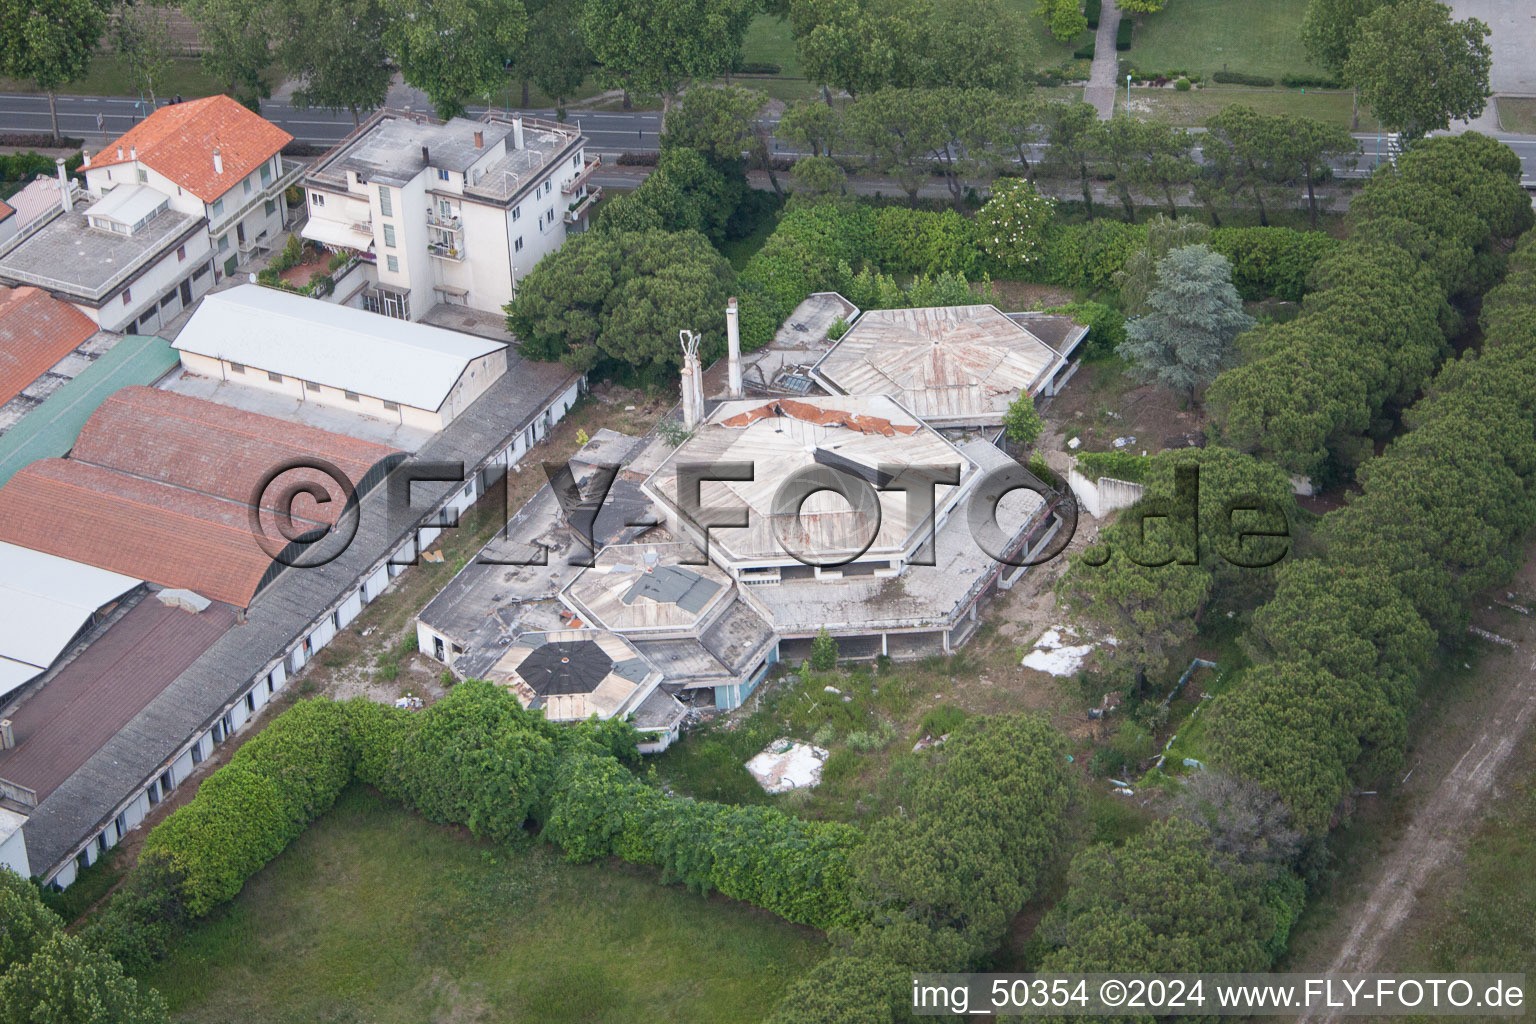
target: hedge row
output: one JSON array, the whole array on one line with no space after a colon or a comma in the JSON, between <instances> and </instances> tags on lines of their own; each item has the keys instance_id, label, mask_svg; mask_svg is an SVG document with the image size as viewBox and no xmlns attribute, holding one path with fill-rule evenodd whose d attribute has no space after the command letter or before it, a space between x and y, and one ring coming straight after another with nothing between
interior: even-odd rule
<instances>
[{"instance_id":1,"label":"hedge row","mask_svg":"<svg viewBox=\"0 0 1536 1024\"><path fill-rule=\"evenodd\" d=\"M1303 231L1274 227L1250 227L1246 228L1217 228L1208 235L1205 244L1228 259L1232 266L1233 283L1245 300L1255 301L1270 295L1285 301L1300 301L1307 290L1308 280L1317 264L1337 250L1340 241L1321 231Z\"/></svg>"},{"instance_id":2,"label":"hedge row","mask_svg":"<svg viewBox=\"0 0 1536 1024\"><path fill-rule=\"evenodd\" d=\"M859 840L858 829L841 823L800 821L768 806L731 806L670 797L641 781L611 759L588 755L565 760L558 773L544 837L562 847L568 860L580 863L615 855L628 862L660 868L665 882L681 882L698 891L714 890L772 911L789 920L823 929L851 923L848 856Z\"/></svg>"},{"instance_id":3,"label":"hedge row","mask_svg":"<svg viewBox=\"0 0 1536 1024\"><path fill-rule=\"evenodd\" d=\"M1316 475L1332 466L1346 470L1370 455L1372 431L1388 405L1409 400L1448 352L1447 335L1460 327L1447 298L1477 292L1495 280L1504 261L1498 243L1530 226L1532 206L1519 185L1519 159L1499 142L1474 133L1420 142L1398 162L1398 170L1377 172L1350 206L1351 239L1329 251L1319 248L1311 278L1323 287L1306 295L1301 316L1283 325L1259 329L1240 340L1246 361L1217 377L1206 397L1225 443L1272 458L1295 474ZM1212 243L1240 265L1263 247L1246 239L1216 241ZM1277 274L1293 284L1304 276L1287 260L1267 263L1264 275Z\"/></svg>"},{"instance_id":4,"label":"hedge row","mask_svg":"<svg viewBox=\"0 0 1536 1024\"><path fill-rule=\"evenodd\" d=\"M1084 7L1084 15L1089 29L1097 29L1101 17L1102 9L1102 0L1086 0Z\"/></svg>"},{"instance_id":5,"label":"hedge row","mask_svg":"<svg viewBox=\"0 0 1536 1024\"><path fill-rule=\"evenodd\" d=\"M319 699L299 703L279 716L200 786L197 795L149 833L139 869L113 899L93 930L99 943L128 965L140 968L162 956L178 928L238 894L244 883L333 804L339 792L356 777L435 822L462 824L478 836L502 842L529 841L544 824L543 837L564 846L569 859L580 861L611 855L661 868L667 880L718 891L823 930L852 921L848 858L860 835L851 825L800 821L772 807L740 808L670 797L635 777L619 760L637 757L635 732L622 722L592 722L555 726L491 683L469 680L424 712L410 713L361 699L342 704Z\"/></svg>"},{"instance_id":6,"label":"hedge row","mask_svg":"<svg viewBox=\"0 0 1536 1024\"><path fill-rule=\"evenodd\" d=\"M1436 639L1454 643L1464 632L1468 610L1477 592L1510 578L1521 562L1523 539L1536 524L1536 247L1536 237L1527 236L1517 250L1507 280L1488 294L1482 313L1484 347L1444 366L1404 418L1412 428L1358 474L1362 490L1349 505L1326 516L1318 533L1323 548L1317 557L1286 567L1274 598L1254 616L1254 639L1269 658L1214 704L1211 730L1214 761L1281 794L1303 826L1319 833L1328 826L1354 772L1367 777L1397 766L1406 742L1407 720Z\"/></svg>"},{"instance_id":7,"label":"hedge row","mask_svg":"<svg viewBox=\"0 0 1536 1024\"><path fill-rule=\"evenodd\" d=\"M1273 87L1276 81L1271 77L1224 70L1212 73L1212 77L1215 82L1223 84L1231 84L1255 87Z\"/></svg>"},{"instance_id":8,"label":"hedge row","mask_svg":"<svg viewBox=\"0 0 1536 1024\"><path fill-rule=\"evenodd\" d=\"M1116 51L1126 51L1132 48L1133 36L1133 20L1129 18L1122 18L1117 27L1116 46Z\"/></svg>"}]
</instances>

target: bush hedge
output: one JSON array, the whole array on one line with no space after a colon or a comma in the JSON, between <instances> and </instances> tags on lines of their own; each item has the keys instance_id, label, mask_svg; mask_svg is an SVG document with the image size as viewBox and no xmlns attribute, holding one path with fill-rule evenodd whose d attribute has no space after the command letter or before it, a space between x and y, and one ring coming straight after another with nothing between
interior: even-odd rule
<instances>
[{"instance_id":1,"label":"bush hedge","mask_svg":"<svg viewBox=\"0 0 1536 1024\"><path fill-rule=\"evenodd\" d=\"M1085 60L1091 60L1095 57L1096 43L1093 39L1089 41L1075 50L1072 55L1074 59Z\"/></svg>"},{"instance_id":2,"label":"bush hedge","mask_svg":"<svg viewBox=\"0 0 1536 1024\"><path fill-rule=\"evenodd\" d=\"M1122 18L1117 27L1116 46L1116 51L1126 51L1131 49L1133 38L1133 20L1129 18Z\"/></svg>"},{"instance_id":3,"label":"bush hedge","mask_svg":"<svg viewBox=\"0 0 1536 1024\"><path fill-rule=\"evenodd\" d=\"M1343 88L1342 83L1330 76L1295 74L1286 74L1281 76L1280 81L1283 86L1290 88L1304 88L1339 89Z\"/></svg>"},{"instance_id":4,"label":"bush hedge","mask_svg":"<svg viewBox=\"0 0 1536 1024\"><path fill-rule=\"evenodd\" d=\"M1216 83L1239 85L1254 87L1271 87L1275 85L1275 80L1271 77L1224 70L1215 72L1211 76Z\"/></svg>"},{"instance_id":5,"label":"bush hedge","mask_svg":"<svg viewBox=\"0 0 1536 1024\"><path fill-rule=\"evenodd\" d=\"M1100 21L1102 10L1102 0L1086 0L1083 10L1088 29L1097 29Z\"/></svg>"},{"instance_id":6,"label":"bush hedge","mask_svg":"<svg viewBox=\"0 0 1536 1024\"><path fill-rule=\"evenodd\" d=\"M1233 283L1245 300L1255 301L1270 295L1286 301L1300 301L1307 290L1307 283L1314 267L1339 248L1339 240L1322 232L1302 231L1279 227L1251 227L1247 228L1217 228L1210 233L1205 244L1228 259L1232 266Z\"/></svg>"}]
</instances>

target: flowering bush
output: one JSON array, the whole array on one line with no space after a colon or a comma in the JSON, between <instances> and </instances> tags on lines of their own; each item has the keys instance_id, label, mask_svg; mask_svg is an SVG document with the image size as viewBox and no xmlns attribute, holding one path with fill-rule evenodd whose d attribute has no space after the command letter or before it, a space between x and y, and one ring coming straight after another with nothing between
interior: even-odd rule
<instances>
[{"instance_id":1,"label":"flowering bush","mask_svg":"<svg viewBox=\"0 0 1536 1024\"><path fill-rule=\"evenodd\" d=\"M1041 195L1032 183L1018 179L1004 179L995 183L991 198L978 214L980 241L985 251L1002 266L1012 270L1021 270L1037 266L1045 256L1045 232L1053 217L1054 200Z\"/></svg>"}]
</instances>

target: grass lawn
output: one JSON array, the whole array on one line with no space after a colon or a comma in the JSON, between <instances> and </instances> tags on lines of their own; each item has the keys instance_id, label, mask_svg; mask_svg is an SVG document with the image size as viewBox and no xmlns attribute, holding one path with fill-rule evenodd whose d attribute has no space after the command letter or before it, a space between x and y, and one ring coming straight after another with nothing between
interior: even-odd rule
<instances>
[{"instance_id":1,"label":"grass lawn","mask_svg":"<svg viewBox=\"0 0 1536 1024\"><path fill-rule=\"evenodd\" d=\"M1515 133L1536 134L1536 98L1528 97L1500 97L1496 100L1499 123L1502 130Z\"/></svg>"},{"instance_id":2,"label":"grass lawn","mask_svg":"<svg viewBox=\"0 0 1536 1024\"><path fill-rule=\"evenodd\" d=\"M1185 70L1196 74L1224 70L1277 77L1287 73L1323 73L1306 59L1301 40L1301 26L1308 0L1178 0L1159 14L1139 17L1131 49L1125 56L1138 68L1148 71Z\"/></svg>"},{"instance_id":3,"label":"grass lawn","mask_svg":"<svg viewBox=\"0 0 1536 1024\"><path fill-rule=\"evenodd\" d=\"M1351 123L1352 97L1348 91L1330 91L1279 89L1255 89L1209 87L1182 92L1172 89L1134 88L1130 97L1134 114L1185 126L1199 125L1228 105L1237 104L1248 106L1264 114L1294 114L1348 127ZM1117 109L1123 111L1126 103L1123 82L1117 94ZM1365 107L1361 108L1362 131L1373 124Z\"/></svg>"},{"instance_id":4,"label":"grass lawn","mask_svg":"<svg viewBox=\"0 0 1536 1024\"><path fill-rule=\"evenodd\" d=\"M461 831L426 823L358 786L246 886L241 895L186 937L146 980L165 995L178 1022L318 1022L529 1021L550 1022L753 1021L762 1017L792 980L826 954L821 936L744 905L659 885L653 875L611 864L567 865L546 845L517 851L473 840Z\"/></svg>"},{"instance_id":5,"label":"grass lawn","mask_svg":"<svg viewBox=\"0 0 1536 1024\"><path fill-rule=\"evenodd\" d=\"M65 86L60 92L76 95L139 96L124 59L113 53L100 53L94 56L85 75ZM159 98L172 97L179 94L187 98L199 97L223 91L225 85L203 70L198 58L182 57L172 59L171 65L156 91ZM0 77L0 92L21 93L41 93L30 81ZM279 80L273 71L266 76L269 83Z\"/></svg>"}]
</instances>

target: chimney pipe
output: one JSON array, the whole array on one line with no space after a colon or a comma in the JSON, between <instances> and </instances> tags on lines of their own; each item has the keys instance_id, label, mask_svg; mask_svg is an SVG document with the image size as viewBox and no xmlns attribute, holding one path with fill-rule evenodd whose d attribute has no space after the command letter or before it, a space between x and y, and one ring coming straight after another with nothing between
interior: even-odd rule
<instances>
[{"instance_id":1,"label":"chimney pipe","mask_svg":"<svg viewBox=\"0 0 1536 1024\"><path fill-rule=\"evenodd\" d=\"M223 175L223 165L222 154L220 149L216 148L212 151L212 160L216 175Z\"/></svg>"},{"instance_id":2,"label":"chimney pipe","mask_svg":"<svg viewBox=\"0 0 1536 1024\"><path fill-rule=\"evenodd\" d=\"M15 745L12 721L9 719L0 719L0 750L12 749Z\"/></svg>"},{"instance_id":3,"label":"chimney pipe","mask_svg":"<svg viewBox=\"0 0 1536 1024\"><path fill-rule=\"evenodd\" d=\"M120 161L124 158L124 154L123 147L119 144L116 148L116 158Z\"/></svg>"},{"instance_id":4,"label":"chimney pipe","mask_svg":"<svg viewBox=\"0 0 1536 1024\"><path fill-rule=\"evenodd\" d=\"M66 214L72 211L72 201L70 181L66 172L64 158L56 158L56 168L59 184L62 208Z\"/></svg>"},{"instance_id":5,"label":"chimney pipe","mask_svg":"<svg viewBox=\"0 0 1536 1024\"><path fill-rule=\"evenodd\" d=\"M525 148L522 117L521 116L512 118L514 148L521 150Z\"/></svg>"},{"instance_id":6,"label":"chimney pipe","mask_svg":"<svg viewBox=\"0 0 1536 1024\"><path fill-rule=\"evenodd\" d=\"M728 353L728 375L729 397L734 398L741 398L743 394L738 303L734 296L728 299L726 314Z\"/></svg>"},{"instance_id":7,"label":"chimney pipe","mask_svg":"<svg viewBox=\"0 0 1536 1024\"><path fill-rule=\"evenodd\" d=\"M476 150L482 149L484 144L484 139L483 130L476 129L473 134L474 146Z\"/></svg>"},{"instance_id":8,"label":"chimney pipe","mask_svg":"<svg viewBox=\"0 0 1536 1024\"><path fill-rule=\"evenodd\" d=\"M91 165L91 156L88 150L82 150L82 157L83 159L82 166L88 169Z\"/></svg>"},{"instance_id":9,"label":"chimney pipe","mask_svg":"<svg viewBox=\"0 0 1536 1024\"><path fill-rule=\"evenodd\" d=\"M683 353L680 387L685 428L690 432L696 429L702 417L702 390L699 386L699 378L697 374L697 350L700 338L696 333L688 330L680 330L679 335Z\"/></svg>"},{"instance_id":10,"label":"chimney pipe","mask_svg":"<svg viewBox=\"0 0 1536 1024\"><path fill-rule=\"evenodd\" d=\"M424 164L430 165L430 158L429 147L426 145L421 145L421 152Z\"/></svg>"},{"instance_id":11,"label":"chimney pipe","mask_svg":"<svg viewBox=\"0 0 1536 1024\"><path fill-rule=\"evenodd\" d=\"M135 145L130 145L129 154L130 160L137 161L137 154Z\"/></svg>"}]
</instances>

